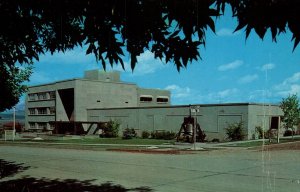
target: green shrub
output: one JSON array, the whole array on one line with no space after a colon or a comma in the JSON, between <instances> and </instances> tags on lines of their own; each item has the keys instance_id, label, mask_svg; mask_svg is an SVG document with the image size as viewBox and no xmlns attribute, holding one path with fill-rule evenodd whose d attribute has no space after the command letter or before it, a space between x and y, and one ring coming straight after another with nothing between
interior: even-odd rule
<instances>
[{"instance_id":1,"label":"green shrub","mask_svg":"<svg viewBox=\"0 0 300 192\"><path fill-rule=\"evenodd\" d=\"M103 128L103 133L99 136L102 137L107 138L111 138L118 137L119 129L120 125L121 124L116 121L110 120Z\"/></svg>"},{"instance_id":2,"label":"green shrub","mask_svg":"<svg viewBox=\"0 0 300 192\"><path fill-rule=\"evenodd\" d=\"M129 129L131 128L126 128L123 132L123 137L121 138L126 139L131 139L137 136L137 134L133 128Z\"/></svg>"},{"instance_id":3,"label":"green shrub","mask_svg":"<svg viewBox=\"0 0 300 192\"><path fill-rule=\"evenodd\" d=\"M163 139L164 135L164 132L160 131L155 131L151 132L151 138L156 139Z\"/></svg>"},{"instance_id":4,"label":"green shrub","mask_svg":"<svg viewBox=\"0 0 300 192\"><path fill-rule=\"evenodd\" d=\"M142 134L142 138L144 139L148 139L150 137L150 133L147 131L143 131Z\"/></svg>"},{"instance_id":5,"label":"green shrub","mask_svg":"<svg viewBox=\"0 0 300 192\"><path fill-rule=\"evenodd\" d=\"M227 128L225 128L226 133L228 137L231 141L237 141L242 140L244 139L246 135L244 131L243 124L243 122L238 122L240 123L227 124Z\"/></svg>"},{"instance_id":6,"label":"green shrub","mask_svg":"<svg viewBox=\"0 0 300 192\"><path fill-rule=\"evenodd\" d=\"M217 138L215 138L211 140L211 142L218 143L221 141Z\"/></svg>"},{"instance_id":7,"label":"green shrub","mask_svg":"<svg viewBox=\"0 0 300 192\"><path fill-rule=\"evenodd\" d=\"M172 140L173 139L176 137L176 133L171 131L153 131L155 132L151 132L151 138L156 139Z\"/></svg>"},{"instance_id":8,"label":"green shrub","mask_svg":"<svg viewBox=\"0 0 300 192\"><path fill-rule=\"evenodd\" d=\"M295 132L291 130L287 129L287 131L286 129L283 135L284 136L291 136L295 135Z\"/></svg>"},{"instance_id":9,"label":"green shrub","mask_svg":"<svg viewBox=\"0 0 300 192\"><path fill-rule=\"evenodd\" d=\"M261 126L257 126L255 127L255 131L258 135L258 138L261 139L263 138L263 133L265 135L264 131Z\"/></svg>"},{"instance_id":10,"label":"green shrub","mask_svg":"<svg viewBox=\"0 0 300 192\"><path fill-rule=\"evenodd\" d=\"M153 131L150 133L150 137L151 139L155 139L156 133L157 132Z\"/></svg>"},{"instance_id":11,"label":"green shrub","mask_svg":"<svg viewBox=\"0 0 300 192\"><path fill-rule=\"evenodd\" d=\"M163 139L166 140L171 140L175 138L176 137L176 133L171 131L165 131L167 132L163 132Z\"/></svg>"}]
</instances>

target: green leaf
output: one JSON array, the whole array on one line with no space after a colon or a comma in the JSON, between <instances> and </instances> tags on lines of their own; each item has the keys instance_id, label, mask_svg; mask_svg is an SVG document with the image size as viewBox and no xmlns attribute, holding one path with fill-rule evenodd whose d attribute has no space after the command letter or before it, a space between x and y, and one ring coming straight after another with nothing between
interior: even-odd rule
<instances>
[{"instance_id":1,"label":"green leaf","mask_svg":"<svg viewBox=\"0 0 300 192\"><path fill-rule=\"evenodd\" d=\"M131 55L131 68L133 71L137 62L137 58L136 55L132 54Z\"/></svg>"},{"instance_id":2,"label":"green leaf","mask_svg":"<svg viewBox=\"0 0 300 192\"><path fill-rule=\"evenodd\" d=\"M233 31L235 32L240 30L246 26L246 24L241 22L239 22L239 23L235 30Z\"/></svg>"},{"instance_id":3,"label":"green leaf","mask_svg":"<svg viewBox=\"0 0 300 192\"><path fill-rule=\"evenodd\" d=\"M86 52L86 56L87 55L91 53L94 52L94 51L96 48L94 44L95 43L90 43L90 44Z\"/></svg>"},{"instance_id":4,"label":"green leaf","mask_svg":"<svg viewBox=\"0 0 300 192\"><path fill-rule=\"evenodd\" d=\"M171 34L169 38L173 38L179 34L180 32L180 30L177 30Z\"/></svg>"},{"instance_id":5,"label":"green leaf","mask_svg":"<svg viewBox=\"0 0 300 192\"><path fill-rule=\"evenodd\" d=\"M125 70L125 66L123 61L120 57L119 60L119 61L121 65L123 70Z\"/></svg>"},{"instance_id":6,"label":"green leaf","mask_svg":"<svg viewBox=\"0 0 300 192\"><path fill-rule=\"evenodd\" d=\"M211 30L215 33L215 27L213 19L210 17L209 16L208 21L207 23Z\"/></svg>"},{"instance_id":7,"label":"green leaf","mask_svg":"<svg viewBox=\"0 0 300 192\"><path fill-rule=\"evenodd\" d=\"M300 41L300 38L296 37L294 41L294 42L293 53L295 49L296 48Z\"/></svg>"},{"instance_id":8,"label":"green leaf","mask_svg":"<svg viewBox=\"0 0 300 192\"><path fill-rule=\"evenodd\" d=\"M271 27L272 39L275 43L276 42L277 28L275 27Z\"/></svg>"}]
</instances>

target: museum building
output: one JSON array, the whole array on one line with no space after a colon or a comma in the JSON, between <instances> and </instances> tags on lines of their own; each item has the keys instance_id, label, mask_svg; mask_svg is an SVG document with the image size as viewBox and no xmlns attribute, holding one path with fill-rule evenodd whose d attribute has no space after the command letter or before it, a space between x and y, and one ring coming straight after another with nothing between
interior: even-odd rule
<instances>
[{"instance_id":1,"label":"museum building","mask_svg":"<svg viewBox=\"0 0 300 192\"><path fill-rule=\"evenodd\" d=\"M184 117L191 115L197 117L197 121L207 136L208 140L216 138L223 141L226 138L225 129L229 124L243 122L248 139L251 139L255 133L255 127L261 126L265 129L277 129L281 127L281 117L283 113L279 106L274 104L244 103L207 104L191 105L171 105L171 92L167 90L139 88L136 84L124 82L120 80L120 72L116 71L107 72L96 70L85 71L83 78L66 80L29 87L26 98L25 117L25 129L37 132L50 131L57 134L86 134L90 135L97 134L97 130L102 122L106 122L110 120L118 121L121 125L121 131L127 128L133 128L139 133L145 130L150 131L169 131L178 132L183 122Z\"/></svg>"}]
</instances>

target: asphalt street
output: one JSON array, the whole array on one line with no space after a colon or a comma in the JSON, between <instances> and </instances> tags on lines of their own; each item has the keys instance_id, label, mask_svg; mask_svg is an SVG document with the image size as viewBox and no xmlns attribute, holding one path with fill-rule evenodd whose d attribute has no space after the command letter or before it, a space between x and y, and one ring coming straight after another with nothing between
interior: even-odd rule
<instances>
[{"instance_id":1,"label":"asphalt street","mask_svg":"<svg viewBox=\"0 0 300 192\"><path fill-rule=\"evenodd\" d=\"M0 180L0 184L5 181L24 178L25 177L44 178L56 180L76 179L81 181L90 180L96 185L107 182L122 186L126 188L146 187L152 191L162 191L166 192L171 191L195 191L211 192L216 191L229 192L254 191L265 192L270 191L283 192L287 191L300 192L300 151L267 151L263 152L255 150L239 149L235 148L218 150L197 152L193 154L167 155L165 154L147 154L120 152L79 150L13 146L0 146L0 159L11 162L21 163L29 168L10 177L5 177Z\"/></svg>"}]
</instances>

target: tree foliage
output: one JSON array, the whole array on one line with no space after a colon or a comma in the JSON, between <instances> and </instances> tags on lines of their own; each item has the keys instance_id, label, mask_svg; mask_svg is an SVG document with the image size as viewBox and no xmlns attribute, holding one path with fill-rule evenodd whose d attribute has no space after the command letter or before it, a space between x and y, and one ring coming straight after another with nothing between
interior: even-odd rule
<instances>
[{"instance_id":1,"label":"tree foliage","mask_svg":"<svg viewBox=\"0 0 300 192\"><path fill-rule=\"evenodd\" d=\"M280 104L281 109L282 109L284 114L283 119L284 124L285 122L285 128L287 129L291 128L294 132L294 125L298 125L299 120L300 116L300 109L299 100L296 94L292 95L290 95L286 98L283 98Z\"/></svg>"},{"instance_id":2,"label":"tree foliage","mask_svg":"<svg viewBox=\"0 0 300 192\"><path fill-rule=\"evenodd\" d=\"M175 64L178 70L187 66L189 62L196 61L200 58L199 46L205 45L205 35L208 28L215 32L214 19L222 15L226 5L231 5L233 16L238 18L238 25L235 31L245 29L247 38L253 28L262 40L267 30L271 30L274 42L277 35L289 29L293 33L294 49L300 41L300 28L299 24L300 1L296 0L186 0L77 0L44 0L40 1L30 0L0 0L0 19L2 26L0 32L0 63L4 70L11 70L17 64L29 64L39 60L39 55L48 52L52 53L72 49L77 46L87 46L86 54L93 54L105 69L107 61L110 65L119 64L124 68L123 57L126 51L130 56L132 70L138 62L137 57L147 50L151 51L155 57Z\"/></svg>"},{"instance_id":3,"label":"tree foliage","mask_svg":"<svg viewBox=\"0 0 300 192\"><path fill-rule=\"evenodd\" d=\"M247 135L245 132L244 125L242 121L241 122L235 123L227 123L227 127L225 129L226 135L227 133L228 139L230 139L232 141L237 141L244 140Z\"/></svg>"},{"instance_id":4,"label":"tree foliage","mask_svg":"<svg viewBox=\"0 0 300 192\"><path fill-rule=\"evenodd\" d=\"M110 138L118 137L119 133L120 123L117 121L109 120L111 121L108 121L106 125L103 128L103 133L99 135L101 136L99 137Z\"/></svg>"},{"instance_id":5,"label":"tree foliage","mask_svg":"<svg viewBox=\"0 0 300 192\"><path fill-rule=\"evenodd\" d=\"M9 70L6 69L5 66L0 65L0 86L1 90L0 99L0 112L1 112L7 109L10 109L18 103L19 101L20 96L25 92L27 87L23 84L23 82L28 80L30 76L31 72L31 68L30 67L24 68L26 69L21 69L17 67L14 67Z\"/></svg>"}]
</instances>

